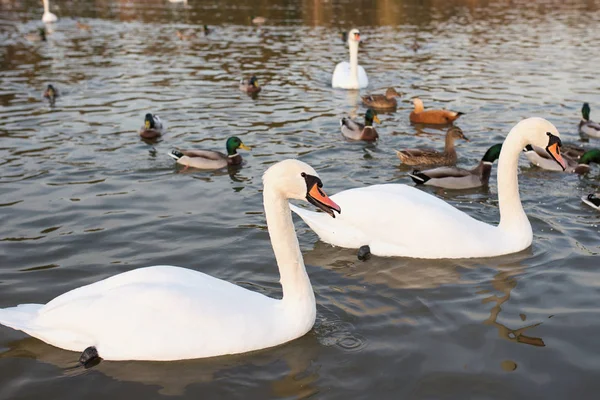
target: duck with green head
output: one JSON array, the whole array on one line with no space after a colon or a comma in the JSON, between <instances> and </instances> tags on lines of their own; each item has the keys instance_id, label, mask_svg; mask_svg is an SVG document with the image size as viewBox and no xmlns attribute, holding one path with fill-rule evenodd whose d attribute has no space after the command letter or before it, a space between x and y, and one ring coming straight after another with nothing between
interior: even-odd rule
<instances>
[{"instance_id":1,"label":"duck with green head","mask_svg":"<svg viewBox=\"0 0 600 400\"><path fill-rule=\"evenodd\" d=\"M488 184L492 169L493 162L499 158L502 146L502 144L495 144L487 150L479 164L470 170L456 167L440 167L421 171L415 170L409 175L417 185L421 184L451 189L469 189L484 186Z\"/></svg>"},{"instance_id":2,"label":"duck with green head","mask_svg":"<svg viewBox=\"0 0 600 400\"><path fill-rule=\"evenodd\" d=\"M582 109L582 119L579 124L579 132L590 137L600 138L600 124L590 120L590 113L591 109L588 103L584 103Z\"/></svg>"},{"instance_id":3,"label":"duck with green head","mask_svg":"<svg viewBox=\"0 0 600 400\"><path fill-rule=\"evenodd\" d=\"M371 142L378 140L378 134L372 122L381 123L376 112L373 109L369 108L365 115L365 122L364 124L354 121L349 118L343 118L340 120L340 124L342 135L347 138L353 140L359 140Z\"/></svg>"},{"instance_id":4,"label":"duck with green head","mask_svg":"<svg viewBox=\"0 0 600 400\"><path fill-rule=\"evenodd\" d=\"M600 149L594 149L586 151L578 156L578 153L570 148L565 152L561 152L561 154L567 165L567 166L564 172L571 173L584 174L589 172L591 168L589 164L592 163L600 163ZM556 167L552 164L557 164L554 160L544 149L531 145L527 145L524 150L526 156L531 163L545 170L556 171L562 172L563 170L561 166Z\"/></svg>"},{"instance_id":5,"label":"duck with green head","mask_svg":"<svg viewBox=\"0 0 600 400\"><path fill-rule=\"evenodd\" d=\"M239 149L250 151L252 149L245 145L239 138L234 136L227 139L226 144L227 155L217 151L207 150L172 150L168 155L176 160L178 164L186 166L184 170L190 167L199 169L212 170L223 168L229 166L240 165L242 162L242 156L236 151Z\"/></svg>"},{"instance_id":6,"label":"duck with green head","mask_svg":"<svg viewBox=\"0 0 600 400\"><path fill-rule=\"evenodd\" d=\"M145 115L144 125L140 129L139 133L142 138L147 139L155 139L161 136L163 132L163 125L161 120L158 115L151 114L150 112Z\"/></svg>"},{"instance_id":7,"label":"duck with green head","mask_svg":"<svg viewBox=\"0 0 600 400\"><path fill-rule=\"evenodd\" d=\"M262 88L259 86L257 78L253 75L250 79L242 79L240 82L239 88L240 90L250 94L256 93L260 92Z\"/></svg>"}]
</instances>

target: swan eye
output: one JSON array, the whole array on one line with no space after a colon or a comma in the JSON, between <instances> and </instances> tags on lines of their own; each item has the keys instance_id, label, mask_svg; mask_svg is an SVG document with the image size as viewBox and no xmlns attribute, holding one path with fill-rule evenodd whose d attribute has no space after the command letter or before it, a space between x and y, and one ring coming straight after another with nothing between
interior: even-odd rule
<instances>
[{"instance_id":1,"label":"swan eye","mask_svg":"<svg viewBox=\"0 0 600 400\"><path fill-rule=\"evenodd\" d=\"M306 173L302 172L301 175L303 178L306 178Z\"/></svg>"}]
</instances>

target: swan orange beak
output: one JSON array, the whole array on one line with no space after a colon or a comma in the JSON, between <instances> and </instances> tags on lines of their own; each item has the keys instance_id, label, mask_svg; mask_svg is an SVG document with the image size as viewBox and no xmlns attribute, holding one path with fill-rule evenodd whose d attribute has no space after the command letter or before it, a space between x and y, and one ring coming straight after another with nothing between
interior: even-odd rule
<instances>
[{"instance_id":1,"label":"swan orange beak","mask_svg":"<svg viewBox=\"0 0 600 400\"><path fill-rule=\"evenodd\" d=\"M360 35L359 33L355 33L355 39L356 41L360 41Z\"/></svg>"},{"instance_id":2,"label":"swan orange beak","mask_svg":"<svg viewBox=\"0 0 600 400\"><path fill-rule=\"evenodd\" d=\"M321 188L323 186L321 181L318 177L302 173L302 175L305 179L307 186L308 190L306 196L307 201L308 201L315 206L326 212L335 219L334 211L337 211L339 215L341 211L340 205L338 205L329 198Z\"/></svg>"},{"instance_id":3,"label":"swan orange beak","mask_svg":"<svg viewBox=\"0 0 600 400\"><path fill-rule=\"evenodd\" d=\"M567 165L560 153L560 142L558 141L559 142L554 142L548 145L546 148L547 151L556 162L560 165L564 172L564 170L566 170Z\"/></svg>"}]
</instances>

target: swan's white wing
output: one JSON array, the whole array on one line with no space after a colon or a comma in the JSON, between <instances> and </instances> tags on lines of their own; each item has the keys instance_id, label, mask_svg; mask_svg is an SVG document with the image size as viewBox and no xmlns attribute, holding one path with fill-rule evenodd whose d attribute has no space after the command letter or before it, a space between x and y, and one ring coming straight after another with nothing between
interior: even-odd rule
<instances>
[{"instance_id":1,"label":"swan's white wing","mask_svg":"<svg viewBox=\"0 0 600 400\"><path fill-rule=\"evenodd\" d=\"M345 61L337 64L334 70L332 77L332 88L347 88L350 83L350 64Z\"/></svg>"},{"instance_id":2,"label":"swan's white wing","mask_svg":"<svg viewBox=\"0 0 600 400\"><path fill-rule=\"evenodd\" d=\"M215 355L238 353L272 346L294 338L292 331L286 331L285 317L278 312L280 306L278 301L199 272L176 267L156 266L127 272L90 285L75 289L56 298L30 315L29 321L22 321L20 329L55 346L74 351L82 351L88 346L96 346L102 358L114 360L168 360L207 357ZM0 322L4 322L2 313L7 310L0 310Z\"/></svg>"},{"instance_id":3,"label":"swan's white wing","mask_svg":"<svg viewBox=\"0 0 600 400\"><path fill-rule=\"evenodd\" d=\"M359 64L358 69L358 74L359 88L365 88L367 87L369 82L368 79L365 69L361 66Z\"/></svg>"},{"instance_id":4,"label":"swan's white wing","mask_svg":"<svg viewBox=\"0 0 600 400\"><path fill-rule=\"evenodd\" d=\"M336 67L333 74L332 79L332 88L354 89L358 89L368 87L368 79L365 71L363 67L359 65L358 68L358 87L351 77L350 72L350 64L347 62L340 62Z\"/></svg>"},{"instance_id":5,"label":"swan's white wing","mask_svg":"<svg viewBox=\"0 0 600 400\"><path fill-rule=\"evenodd\" d=\"M330 197L341 207L341 214L333 218L326 214L292 208L319 236L323 241L338 246L352 248L369 245L373 254L383 256L403 256L425 258L454 258L488 256L502 254L513 243L505 243L506 239L497 227L480 222L436 197L409 186L398 184L387 184L347 190L336 194Z\"/></svg>"}]
</instances>

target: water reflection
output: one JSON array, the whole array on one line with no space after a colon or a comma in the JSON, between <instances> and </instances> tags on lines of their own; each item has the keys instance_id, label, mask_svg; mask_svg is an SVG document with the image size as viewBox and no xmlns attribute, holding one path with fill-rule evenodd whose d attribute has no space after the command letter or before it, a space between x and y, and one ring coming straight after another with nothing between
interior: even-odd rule
<instances>
[{"instance_id":1,"label":"water reflection","mask_svg":"<svg viewBox=\"0 0 600 400\"><path fill-rule=\"evenodd\" d=\"M8 349L0 354L0 358L23 358L34 359L44 363L53 365L62 370L63 375L72 376L86 373L99 372L118 381L153 386L157 386L160 394L174 396L183 395L189 385L216 383L225 376L235 374L239 380L253 382L258 379L254 370L268 368L267 379L270 383L273 396L284 398L304 398L319 392L317 384L319 367L315 362L320 346L314 335L310 333L301 338L281 346L244 355L227 356L208 359L191 360L172 362L102 361L96 366L87 370L76 365L80 354L59 349L34 338L29 337L8 344Z\"/></svg>"},{"instance_id":2,"label":"water reflection","mask_svg":"<svg viewBox=\"0 0 600 400\"><path fill-rule=\"evenodd\" d=\"M493 289L502 293L500 296L493 294L483 300L482 304L495 303L490 312L489 318L483 322L484 324L496 327L501 338L506 339L512 342L526 344L539 347L546 347L542 338L525 335L524 333L542 324L537 323L514 329L498 322L498 318L502 310L502 305L510 300L511 292L517 285L517 277L523 273L525 268L521 265L517 264L512 265L502 265L498 267L501 271L496 274L491 282ZM521 320L525 321L526 317L525 314L520 314Z\"/></svg>"}]
</instances>

